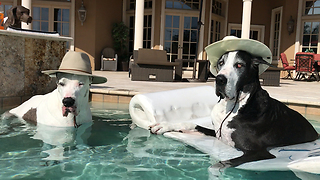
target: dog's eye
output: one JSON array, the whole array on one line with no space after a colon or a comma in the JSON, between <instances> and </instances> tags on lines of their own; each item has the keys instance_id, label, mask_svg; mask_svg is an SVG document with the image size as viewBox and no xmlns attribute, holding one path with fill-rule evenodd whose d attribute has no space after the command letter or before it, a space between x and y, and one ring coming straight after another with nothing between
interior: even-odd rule
<instances>
[{"instance_id":1,"label":"dog's eye","mask_svg":"<svg viewBox=\"0 0 320 180\"><path fill-rule=\"evenodd\" d=\"M237 63L236 66L236 68L240 68L244 66L243 64L239 63Z\"/></svg>"},{"instance_id":2,"label":"dog's eye","mask_svg":"<svg viewBox=\"0 0 320 180\"><path fill-rule=\"evenodd\" d=\"M224 65L224 61L219 61L218 64L219 66L223 66Z\"/></svg>"},{"instance_id":3,"label":"dog's eye","mask_svg":"<svg viewBox=\"0 0 320 180\"><path fill-rule=\"evenodd\" d=\"M65 86L65 83L61 82L58 82L58 85L63 86Z\"/></svg>"}]
</instances>

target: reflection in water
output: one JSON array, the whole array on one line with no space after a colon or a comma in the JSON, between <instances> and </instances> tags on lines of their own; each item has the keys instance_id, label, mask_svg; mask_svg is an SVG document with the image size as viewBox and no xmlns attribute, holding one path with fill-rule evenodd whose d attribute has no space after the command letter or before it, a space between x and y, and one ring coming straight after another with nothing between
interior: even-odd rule
<instances>
[{"instance_id":1,"label":"reflection in water","mask_svg":"<svg viewBox=\"0 0 320 180\"><path fill-rule=\"evenodd\" d=\"M65 151L69 150L78 145L84 145L87 143L87 139L90 137L91 133L91 129L92 123L86 123L81 125L81 126L77 128L71 127L56 127L39 124L38 124L36 128L36 133L30 138L37 139L43 141L43 145L42 149L44 153L48 154L48 156L42 159L45 160L61 160L65 159L64 154L63 156L64 152Z\"/></svg>"}]
</instances>

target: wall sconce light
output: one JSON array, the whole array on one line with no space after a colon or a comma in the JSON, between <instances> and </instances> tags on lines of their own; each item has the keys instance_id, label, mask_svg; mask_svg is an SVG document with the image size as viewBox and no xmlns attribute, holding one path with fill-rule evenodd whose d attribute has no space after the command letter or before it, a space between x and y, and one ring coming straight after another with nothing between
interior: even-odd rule
<instances>
[{"instance_id":1,"label":"wall sconce light","mask_svg":"<svg viewBox=\"0 0 320 180\"><path fill-rule=\"evenodd\" d=\"M290 18L288 22L287 23L287 30L289 34L289 35L294 32L294 20L291 15Z\"/></svg>"},{"instance_id":2,"label":"wall sconce light","mask_svg":"<svg viewBox=\"0 0 320 180\"><path fill-rule=\"evenodd\" d=\"M82 5L81 6L78 10L79 19L81 23L82 26L83 24L83 23L86 19L86 14L87 12L83 4L83 0L82 2Z\"/></svg>"}]
</instances>

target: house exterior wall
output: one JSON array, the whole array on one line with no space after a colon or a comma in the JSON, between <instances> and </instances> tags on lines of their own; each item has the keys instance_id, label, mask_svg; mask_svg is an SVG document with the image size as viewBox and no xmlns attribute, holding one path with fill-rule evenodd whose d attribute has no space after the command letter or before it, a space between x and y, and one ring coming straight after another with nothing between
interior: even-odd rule
<instances>
[{"instance_id":1,"label":"house exterior wall","mask_svg":"<svg viewBox=\"0 0 320 180\"><path fill-rule=\"evenodd\" d=\"M101 50L105 47L112 47L112 25L113 23L122 21L123 9L123 1L103 0L93 0L89 2L84 2L87 10L87 18L82 27L78 17L77 9L81 6L81 1L75 1L75 49L77 51L82 51L87 53L91 60L93 69L97 70L100 69L100 56ZM283 52L287 54L288 59L293 59L294 57L296 27L298 10L298 0L253 0L252 2L251 25L263 25L265 29L263 42L269 47L270 41L270 33L272 9L283 6L282 19L281 43L279 53ZM162 0L155 0L153 5L154 7L154 15L153 19L154 23L153 36L153 48L158 49L160 48L161 36L161 20ZM242 13L243 1L239 0L228 0L227 20L227 24L232 23L241 24L242 18ZM205 17L203 18L204 30L203 48L209 44L208 38L210 27L209 29L211 10L211 0L206 0L204 8L205 12ZM295 29L293 33L289 35L287 31L287 23L290 17L291 15L295 21ZM227 29L223 30L228 34Z\"/></svg>"},{"instance_id":2,"label":"house exterior wall","mask_svg":"<svg viewBox=\"0 0 320 180\"><path fill-rule=\"evenodd\" d=\"M280 52L284 52L287 56L288 61L295 58L295 39L297 30L297 26L298 6L298 0L285 0L283 6L282 28L281 39ZM287 30L287 23L289 20L291 15L294 20L295 20L294 25L294 32L289 35L288 31ZM293 62L288 62L293 64L295 62L291 61Z\"/></svg>"},{"instance_id":3,"label":"house exterior wall","mask_svg":"<svg viewBox=\"0 0 320 180\"><path fill-rule=\"evenodd\" d=\"M113 23L120 22L122 21L122 1L106 0L92 0L89 2L88 0L84 5L87 11L87 15L86 20L82 26L79 20L77 9L81 6L81 1L76 1L75 8L76 6L75 32L75 50L87 53L90 57L92 69L96 70L100 69L100 57L102 49L106 47L113 47L112 32L112 27Z\"/></svg>"}]
</instances>

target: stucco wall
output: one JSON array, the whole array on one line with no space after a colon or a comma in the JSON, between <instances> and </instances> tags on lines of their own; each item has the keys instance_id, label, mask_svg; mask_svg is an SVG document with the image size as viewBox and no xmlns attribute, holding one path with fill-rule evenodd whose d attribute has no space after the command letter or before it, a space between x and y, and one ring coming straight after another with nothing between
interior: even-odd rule
<instances>
[{"instance_id":1,"label":"stucco wall","mask_svg":"<svg viewBox=\"0 0 320 180\"><path fill-rule=\"evenodd\" d=\"M112 34L112 27L113 23L122 21L122 0L116 0L118 1L110 0L92 0L90 1L85 1L84 5L87 11L87 15L86 20L82 26L79 20L78 13L79 12L75 12L76 19L75 24L75 50L85 52L89 55L91 62L92 68L96 70L100 69L100 56L101 52L104 47L113 47ZM81 5L81 1L76 1L76 11Z\"/></svg>"}]
</instances>

